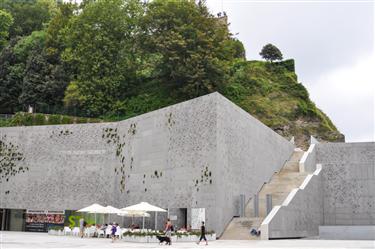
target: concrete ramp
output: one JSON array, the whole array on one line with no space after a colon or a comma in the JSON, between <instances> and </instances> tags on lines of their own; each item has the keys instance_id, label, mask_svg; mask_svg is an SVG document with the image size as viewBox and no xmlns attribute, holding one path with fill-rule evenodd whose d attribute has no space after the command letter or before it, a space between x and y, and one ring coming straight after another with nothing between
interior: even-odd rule
<instances>
[{"instance_id":1,"label":"concrete ramp","mask_svg":"<svg viewBox=\"0 0 375 249\"><path fill-rule=\"evenodd\" d=\"M227 240L257 240L261 238L257 236L252 236L250 233L251 229L253 228L257 229L260 225L263 219L261 218L235 217L233 219L225 230L223 234L220 238L220 239Z\"/></svg>"},{"instance_id":2,"label":"concrete ramp","mask_svg":"<svg viewBox=\"0 0 375 249\"><path fill-rule=\"evenodd\" d=\"M292 190L300 186L307 176L307 173L299 172L299 162L304 153L302 150L296 149L288 160L283 166L280 171L273 175L273 176L268 183L264 184L258 194L259 198L258 205L259 214L255 216L253 200L249 201L245 209L245 217L233 218L225 230L220 239L231 240L257 240L261 238L250 234L251 229L259 230L262 222L267 215L266 195L272 195L272 202L273 206L280 205L282 204Z\"/></svg>"}]
</instances>

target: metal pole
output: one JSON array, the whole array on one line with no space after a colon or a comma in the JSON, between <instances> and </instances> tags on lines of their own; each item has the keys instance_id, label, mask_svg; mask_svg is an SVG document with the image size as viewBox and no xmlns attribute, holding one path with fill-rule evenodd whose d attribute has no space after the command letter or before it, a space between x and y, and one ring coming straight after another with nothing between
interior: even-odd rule
<instances>
[{"instance_id":1,"label":"metal pole","mask_svg":"<svg viewBox=\"0 0 375 249\"><path fill-rule=\"evenodd\" d=\"M157 229L157 212L155 212L155 232Z\"/></svg>"},{"instance_id":2,"label":"metal pole","mask_svg":"<svg viewBox=\"0 0 375 249\"><path fill-rule=\"evenodd\" d=\"M143 221L141 222L143 222L142 229L144 229L144 215L143 217Z\"/></svg>"},{"instance_id":3,"label":"metal pole","mask_svg":"<svg viewBox=\"0 0 375 249\"><path fill-rule=\"evenodd\" d=\"M259 198L257 193L256 195L255 193L253 202L254 206L254 217L259 217Z\"/></svg>"},{"instance_id":4,"label":"metal pole","mask_svg":"<svg viewBox=\"0 0 375 249\"><path fill-rule=\"evenodd\" d=\"M272 208L272 196L271 194L267 194L266 197L266 201L267 215L271 212Z\"/></svg>"},{"instance_id":5,"label":"metal pole","mask_svg":"<svg viewBox=\"0 0 375 249\"><path fill-rule=\"evenodd\" d=\"M240 202L239 213L240 217L244 217L245 215L245 195L241 194L240 195Z\"/></svg>"},{"instance_id":6,"label":"metal pole","mask_svg":"<svg viewBox=\"0 0 375 249\"><path fill-rule=\"evenodd\" d=\"M6 209L3 209L2 215L2 219L1 230L4 231L5 229L5 220L6 214L5 216Z\"/></svg>"}]
</instances>

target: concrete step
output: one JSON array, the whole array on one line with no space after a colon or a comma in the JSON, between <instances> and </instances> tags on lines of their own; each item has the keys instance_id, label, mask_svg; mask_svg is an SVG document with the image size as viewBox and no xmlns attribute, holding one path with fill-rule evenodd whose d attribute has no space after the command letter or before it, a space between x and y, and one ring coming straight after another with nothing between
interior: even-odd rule
<instances>
[{"instance_id":1,"label":"concrete step","mask_svg":"<svg viewBox=\"0 0 375 249\"><path fill-rule=\"evenodd\" d=\"M280 172L284 171L285 173L285 171L294 172L299 172L299 164L298 160L297 162L290 162L290 161L286 163L285 164L281 170Z\"/></svg>"},{"instance_id":2,"label":"concrete step","mask_svg":"<svg viewBox=\"0 0 375 249\"><path fill-rule=\"evenodd\" d=\"M225 230L220 239L235 240L250 240L259 239L259 237L250 235L251 228L258 229L260 226L262 221L267 215L267 208L266 197L269 193L272 197L272 205L274 206L282 204L291 191L291 190L300 186L308 174L299 172L299 162L304 153L305 152L297 148L293 153L289 160L285 163L279 172L273 175L269 182L263 185L262 189L258 192L259 204L259 217L254 217L254 207L253 200L250 200L245 207L245 218L233 218Z\"/></svg>"},{"instance_id":3,"label":"concrete step","mask_svg":"<svg viewBox=\"0 0 375 249\"><path fill-rule=\"evenodd\" d=\"M250 233L251 229L259 229L260 226L263 219L264 218L248 218L244 217L238 218L236 217L232 219L232 220L229 224L220 238L220 239L227 240L258 240L261 238L256 236L252 236Z\"/></svg>"},{"instance_id":4,"label":"concrete step","mask_svg":"<svg viewBox=\"0 0 375 249\"><path fill-rule=\"evenodd\" d=\"M292 155L289 159L288 161L291 162L298 162L302 157L304 153L304 151L302 150L300 151L294 151Z\"/></svg>"},{"instance_id":5,"label":"concrete step","mask_svg":"<svg viewBox=\"0 0 375 249\"><path fill-rule=\"evenodd\" d=\"M271 182L275 180L280 179L284 181L285 180L291 180L296 179L300 180L305 178L308 174L309 173L292 172L283 172L281 171L273 176L270 181Z\"/></svg>"}]
</instances>

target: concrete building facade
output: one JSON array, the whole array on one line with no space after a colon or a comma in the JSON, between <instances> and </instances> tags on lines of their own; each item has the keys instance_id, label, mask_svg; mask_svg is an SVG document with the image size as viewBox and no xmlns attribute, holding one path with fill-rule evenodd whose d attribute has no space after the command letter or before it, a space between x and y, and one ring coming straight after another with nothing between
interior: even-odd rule
<instances>
[{"instance_id":1,"label":"concrete building facade","mask_svg":"<svg viewBox=\"0 0 375 249\"><path fill-rule=\"evenodd\" d=\"M255 193L274 171L283 165L294 149L293 145L226 99L217 93L215 93L116 123L87 124L0 128L0 136L4 144L15 145L24 159L16 163L18 167L29 168L23 173L18 173L1 182L1 209L76 210L94 203L123 207L145 201L158 206L176 211L186 209L185 218L180 211L176 213L180 222L191 223L192 209L204 208L207 227L220 235L226 225L238 212L238 201L240 194L245 194L247 199ZM164 224L161 219L158 224Z\"/></svg>"},{"instance_id":2,"label":"concrete building facade","mask_svg":"<svg viewBox=\"0 0 375 249\"><path fill-rule=\"evenodd\" d=\"M219 237L233 218L240 215L241 198L247 202L280 170L293 153L295 146L218 93L208 95L119 122L109 123L0 128L1 161L0 206L2 210L2 229L22 230L22 212L13 210L52 210L74 211L94 203L122 208L143 201L168 209L177 227L196 224L204 218L208 230L214 230ZM265 238L302 237L317 235L319 225L375 225L375 208L374 143L342 144L317 144L305 157L302 169L311 174L298 191L291 193L279 211L274 208L262 224ZM158 229L162 228L167 214L158 214ZM146 220L147 225L153 227L154 216ZM4 226L12 219L19 221ZM316 164L322 164L317 172Z\"/></svg>"},{"instance_id":3,"label":"concrete building facade","mask_svg":"<svg viewBox=\"0 0 375 249\"><path fill-rule=\"evenodd\" d=\"M362 143L322 143L312 144L300 162L300 169L310 173L299 188L292 190L282 205L275 207L262 224L263 239L274 238L293 238L319 236L325 239L370 239L375 240L375 236L373 232L375 225L375 143L370 142Z\"/></svg>"}]
</instances>

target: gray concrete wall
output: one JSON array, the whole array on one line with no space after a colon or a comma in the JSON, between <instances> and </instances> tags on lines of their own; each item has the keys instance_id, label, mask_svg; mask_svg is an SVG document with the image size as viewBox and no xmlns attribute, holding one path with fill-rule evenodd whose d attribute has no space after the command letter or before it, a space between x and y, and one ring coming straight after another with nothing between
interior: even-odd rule
<instances>
[{"instance_id":1,"label":"gray concrete wall","mask_svg":"<svg viewBox=\"0 0 375 249\"><path fill-rule=\"evenodd\" d=\"M114 197L114 167L117 161L113 154L106 144L101 142L102 128L112 124L87 124L83 125L68 125L0 128L0 139L7 144L12 143L18 146L18 151L23 154L24 160L17 164L30 169L24 173L20 173L10 177L8 183L3 177L1 185L0 197L2 208L59 210L64 209L78 209L91 204L95 201L104 204L111 204Z\"/></svg>"},{"instance_id":2,"label":"gray concrete wall","mask_svg":"<svg viewBox=\"0 0 375 249\"><path fill-rule=\"evenodd\" d=\"M323 185L324 215L324 225L375 225L375 143L330 143L326 144L316 144L317 151L316 162L323 164Z\"/></svg>"},{"instance_id":3,"label":"gray concrete wall","mask_svg":"<svg viewBox=\"0 0 375 249\"><path fill-rule=\"evenodd\" d=\"M299 163L299 168L301 173L302 172L313 173L316 169L316 153L315 144L311 144L308 150L308 151L305 152Z\"/></svg>"},{"instance_id":4,"label":"gray concrete wall","mask_svg":"<svg viewBox=\"0 0 375 249\"><path fill-rule=\"evenodd\" d=\"M19 163L30 170L11 177L8 182L2 181L0 195L2 208L43 209L49 210L62 209L76 210L96 202L102 205L111 205L117 207L123 207L143 201L165 208L206 207L208 210L214 201L214 180L210 185L209 181L216 177L214 172L216 161L216 94L209 95L116 123L44 126L4 128L0 129L0 137L19 146L18 150L22 152L25 159ZM158 223L160 229L165 220L164 215L160 214ZM196 180L199 180L200 193L197 189ZM210 179L204 176L204 182L200 182L205 172ZM153 224L153 217L147 220ZM209 225L208 229L217 229Z\"/></svg>"},{"instance_id":5,"label":"gray concrete wall","mask_svg":"<svg viewBox=\"0 0 375 249\"><path fill-rule=\"evenodd\" d=\"M271 212L262 223L261 228L261 233L262 239L283 238L294 238L318 236L319 232L319 226L323 224L323 210L322 187L322 176L321 165L313 174L308 175L299 188L293 190L288 196L281 206L275 206Z\"/></svg>"},{"instance_id":6,"label":"gray concrete wall","mask_svg":"<svg viewBox=\"0 0 375 249\"><path fill-rule=\"evenodd\" d=\"M223 97L218 92L116 123L0 128L0 138L7 143L14 143L25 159L17 162L18 166L29 167L28 172L15 174L8 181L2 181L0 195L1 203L0 208L39 209L50 210L62 209L76 210L94 203L123 207L143 201L165 208L205 208L207 229L215 230L219 235L235 213L237 198L241 193L250 196L258 191L262 184L270 178L274 171L278 170L292 153L293 145ZM162 228L166 215L159 214L158 228ZM145 222L153 228L153 216Z\"/></svg>"},{"instance_id":7,"label":"gray concrete wall","mask_svg":"<svg viewBox=\"0 0 375 249\"><path fill-rule=\"evenodd\" d=\"M320 226L319 229L319 239L340 240L375 240L375 226Z\"/></svg>"},{"instance_id":8,"label":"gray concrete wall","mask_svg":"<svg viewBox=\"0 0 375 249\"><path fill-rule=\"evenodd\" d=\"M269 181L273 174L280 169L293 153L294 145L254 118L246 112L236 106L232 102L219 95L218 110L217 137L217 168L219 177L216 192L220 193L216 198L216 218L217 226L223 228L227 225L234 215L238 215L239 194L244 194L247 201L255 194L258 193L263 184Z\"/></svg>"}]
</instances>

